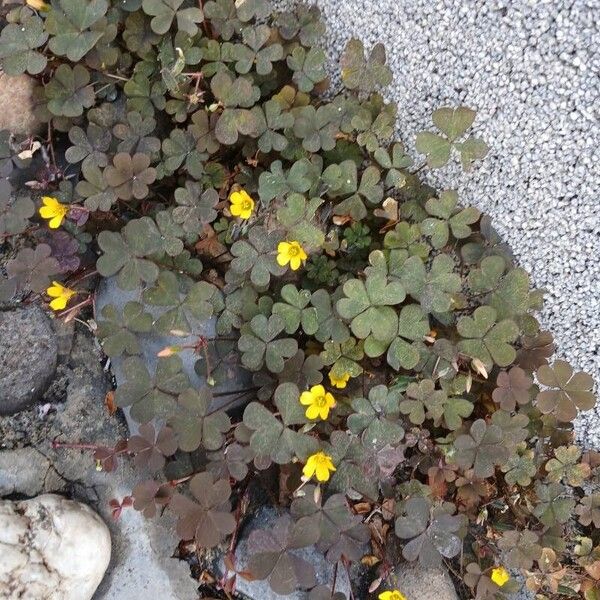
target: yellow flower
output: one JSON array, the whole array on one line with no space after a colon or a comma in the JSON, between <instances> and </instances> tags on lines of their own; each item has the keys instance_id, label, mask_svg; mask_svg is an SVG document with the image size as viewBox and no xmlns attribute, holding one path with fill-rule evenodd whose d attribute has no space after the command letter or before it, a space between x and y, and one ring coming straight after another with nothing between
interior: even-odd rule
<instances>
[{"instance_id":1,"label":"yellow flower","mask_svg":"<svg viewBox=\"0 0 600 600\"><path fill-rule=\"evenodd\" d=\"M76 291L66 287L55 281L52 281L52 286L48 287L46 291L49 297L54 298L50 303L50 307L56 311L63 310L66 306L69 300L77 293Z\"/></svg>"},{"instance_id":2,"label":"yellow flower","mask_svg":"<svg viewBox=\"0 0 600 600\"><path fill-rule=\"evenodd\" d=\"M243 219L248 219L252 214L255 204L253 199L244 189L231 193L230 198L230 211L233 216L237 216Z\"/></svg>"},{"instance_id":3,"label":"yellow flower","mask_svg":"<svg viewBox=\"0 0 600 600\"><path fill-rule=\"evenodd\" d=\"M331 385L335 386L336 388L341 389L345 388L350 378L350 373L346 372L339 376L332 371L330 371L328 375Z\"/></svg>"},{"instance_id":4,"label":"yellow flower","mask_svg":"<svg viewBox=\"0 0 600 600\"><path fill-rule=\"evenodd\" d=\"M307 260L307 255L301 245L296 241L292 241L290 242L279 242L277 250L278 253L277 257L277 261L280 266L284 266L289 263L292 270L296 270L299 269L303 261Z\"/></svg>"},{"instance_id":5,"label":"yellow flower","mask_svg":"<svg viewBox=\"0 0 600 600\"><path fill-rule=\"evenodd\" d=\"M390 591L386 591L378 595L379 600L408 600L404 594L397 590Z\"/></svg>"},{"instance_id":6,"label":"yellow flower","mask_svg":"<svg viewBox=\"0 0 600 600\"><path fill-rule=\"evenodd\" d=\"M30 7L36 10L43 11L48 11L50 7L47 3L42 0L26 0L26 4Z\"/></svg>"},{"instance_id":7,"label":"yellow flower","mask_svg":"<svg viewBox=\"0 0 600 600\"><path fill-rule=\"evenodd\" d=\"M491 573L491 579L497 586L502 587L509 581L510 575L504 567L500 566L493 569Z\"/></svg>"},{"instance_id":8,"label":"yellow flower","mask_svg":"<svg viewBox=\"0 0 600 600\"><path fill-rule=\"evenodd\" d=\"M323 421L327 419L330 409L335 406L335 400L332 394L326 391L322 385L315 385L308 391L304 391L300 396L300 403L308 407L306 410L306 417L310 419L314 419L321 418Z\"/></svg>"},{"instance_id":9,"label":"yellow flower","mask_svg":"<svg viewBox=\"0 0 600 600\"><path fill-rule=\"evenodd\" d=\"M303 470L303 474L305 478L309 479L316 474L316 477L319 482L325 482L329 480L330 476L330 472L334 472L336 470L332 462L332 458L328 455L321 451L312 455L308 458Z\"/></svg>"},{"instance_id":10,"label":"yellow flower","mask_svg":"<svg viewBox=\"0 0 600 600\"><path fill-rule=\"evenodd\" d=\"M44 205L38 210L41 217L49 220L49 227L55 229L59 227L69 211L69 207L67 205L60 203L56 198L45 196L41 198Z\"/></svg>"}]
</instances>

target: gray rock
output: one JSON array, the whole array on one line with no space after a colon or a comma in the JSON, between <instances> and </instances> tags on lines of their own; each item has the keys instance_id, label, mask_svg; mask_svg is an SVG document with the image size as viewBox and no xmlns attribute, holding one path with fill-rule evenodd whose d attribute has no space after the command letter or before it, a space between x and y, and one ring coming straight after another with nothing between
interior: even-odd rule
<instances>
[{"instance_id":1,"label":"gray rock","mask_svg":"<svg viewBox=\"0 0 600 600\"><path fill-rule=\"evenodd\" d=\"M39 399L52 379L56 370L58 348L56 338L49 319L40 306L32 305L26 307L0 311L0 414L13 414L27 407Z\"/></svg>"},{"instance_id":2,"label":"gray rock","mask_svg":"<svg viewBox=\"0 0 600 600\"><path fill-rule=\"evenodd\" d=\"M33 499L19 502L0 501L0 597L6 600L90 600L103 577L109 562L111 551L111 541L108 529L100 517L86 505L51 494L44 494Z\"/></svg>"},{"instance_id":3,"label":"gray rock","mask_svg":"<svg viewBox=\"0 0 600 600\"><path fill-rule=\"evenodd\" d=\"M24 495L30 497L40 494L44 489L46 479L53 469L48 459L33 447L28 447L11 450L0 451L0 497L15 494Z\"/></svg>"},{"instance_id":4,"label":"gray rock","mask_svg":"<svg viewBox=\"0 0 600 600\"><path fill-rule=\"evenodd\" d=\"M435 569L425 569L413 563L402 563L392 572L378 592L397 589L409 599L416 598L420 600L459 600L450 576L443 568Z\"/></svg>"},{"instance_id":5,"label":"gray rock","mask_svg":"<svg viewBox=\"0 0 600 600\"><path fill-rule=\"evenodd\" d=\"M251 532L256 529L262 529L269 530L281 514L269 507L259 510L244 528L236 549L235 558L237 571L243 571L248 566L248 538ZM267 580L258 580L250 581L238 575L236 579L236 591L241 597L251 600L307 600L308 592L299 591L287 596L282 596L272 591ZM325 584L332 585L334 577L334 566L327 562L322 554L313 547L307 547L293 552L314 566L319 585ZM348 599L350 596L350 582L345 568L338 568L335 591L343 593ZM216 568L221 575L225 572L225 565L222 559Z\"/></svg>"},{"instance_id":6,"label":"gray rock","mask_svg":"<svg viewBox=\"0 0 600 600\"><path fill-rule=\"evenodd\" d=\"M167 346L180 345L191 345L197 342L198 336L202 335L209 339L214 338L216 334L216 319L212 318L204 322L197 321L193 323L195 336L179 337L169 335L145 334L137 334L142 350L142 355L150 374L155 371L158 360L157 354ZM242 405L250 399L235 400L238 395L233 392L251 386L251 375L237 368L235 372L229 373L229 378L221 378L212 389L220 395L213 400L212 409L214 410L224 407L231 409ZM102 280L96 295L96 319L102 321L101 310L108 304L112 304L121 311L127 302L139 299L139 293L123 291L118 287L114 278ZM204 358L189 351L179 353L183 363L183 370L188 376L193 387L200 388L206 385L206 378L204 374ZM123 357L111 358L111 368L118 385L126 380L123 371ZM157 320L168 308L147 306L146 310ZM129 412L124 410L131 432L137 431L137 425L129 416ZM215 343L209 341L208 350L210 355L216 355Z\"/></svg>"},{"instance_id":7,"label":"gray rock","mask_svg":"<svg viewBox=\"0 0 600 600\"><path fill-rule=\"evenodd\" d=\"M191 577L187 563L172 558L178 542L173 522L167 518L148 520L132 508L125 509L116 521L112 516L110 500L115 499L121 501L145 475L123 460L115 472L97 471L90 450L67 447L52 448L52 440L67 444L94 444L111 446L128 435L127 425L119 414L110 416L104 405L105 395L110 388L109 379L102 366L105 360L90 334L78 326L72 341L65 348L63 379L65 391L64 397L49 407L49 412L31 409L14 416L0 416L0 436L13 425L16 417L21 418L20 426L28 433L27 439L31 446L24 448L17 445L0 451L0 496L9 494L31 496L41 493L56 492L66 494L93 506L108 525L112 539L112 554L106 575L94 595L94 600L139 600L152 593L162 600L198 600L197 585Z\"/></svg>"}]
</instances>

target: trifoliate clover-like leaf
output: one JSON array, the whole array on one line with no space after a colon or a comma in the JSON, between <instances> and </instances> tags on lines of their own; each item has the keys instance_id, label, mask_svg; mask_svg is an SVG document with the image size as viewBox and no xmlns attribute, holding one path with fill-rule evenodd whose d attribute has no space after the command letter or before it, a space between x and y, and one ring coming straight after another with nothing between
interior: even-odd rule
<instances>
[{"instance_id":1,"label":"trifoliate clover-like leaf","mask_svg":"<svg viewBox=\"0 0 600 600\"><path fill-rule=\"evenodd\" d=\"M317 309L309 305L311 300L311 293L307 290L302 289L298 290L294 284L286 284L280 291L282 301L274 303L272 310L273 314L277 314L281 316L285 323L285 329L286 333L291 334L296 332L301 325L305 334L312 335L318 330Z\"/></svg>"},{"instance_id":2,"label":"trifoliate clover-like leaf","mask_svg":"<svg viewBox=\"0 0 600 600\"><path fill-rule=\"evenodd\" d=\"M283 516L278 519L271 528L267 530L257 529L252 531L248 539L250 554L248 569L254 579L268 580L270 587L275 594L285 596L290 594L299 588L313 588L317 582L314 566L292 550L312 545L315 541L313 527L309 530L293 522L289 516ZM245 0L248 2L256 0Z\"/></svg>"},{"instance_id":3,"label":"trifoliate clover-like leaf","mask_svg":"<svg viewBox=\"0 0 600 600\"><path fill-rule=\"evenodd\" d=\"M322 229L317 222L316 212L323 202L322 198L312 198L308 202L302 194L291 193L287 197L284 205L277 209L277 220L285 230L287 239L295 240L299 242L303 248L308 249L321 247L325 241L325 237Z\"/></svg>"},{"instance_id":4,"label":"trifoliate clover-like leaf","mask_svg":"<svg viewBox=\"0 0 600 600\"><path fill-rule=\"evenodd\" d=\"M60 272L60 266L57 260L51 256L52 252L52 248L47 244L42 243L33 248L26 247L19 250L15 258L9 260L6 264L6 270L10 278L13 279L17 289L22 290L32 291L40 293L45 291L49 284L52 276Z\"/></svg>"},{"instance_id":5,"label":"trifoliate clover-like leaf","mask_svg":"<svg viewBox=\"0 0 600 600\"><path fill-rule=\"evenodd\" d=\"M77 183L75 190L84 200L84 204L87 209L91 211L101 211L108 212L117 201L117 196L113 188L109 186L105 179L103 171L98 167L92 164L82 165L82 174L84 178Z\"/></svg>"},{"instance_id":6,"label":"trifoliate clover-like leaf","mask_svg":"<svg viewBox=\"0 0 600 600\"><path fill-rule=\"evenodd\" d=\"M478 221L480 214L476 208L470 207L461 209L457 208L458 200L458 195L455 190L441 192L439 199L429 199L426 204L426 210L431 216L422 221L420 225L423 234L430 237L433 247L437 249L444 247L448 242L451 234L457 240L468 238L472 231L470 226Z\"/></svg>"},{"instance_id":7,"label":"trifoliate clover-like leaf","mask_svg":"<svg viewBox=\"0 0 600 600\"><path fill-rule=\"evenodd\" d=\"M579 522L584 526L588 526L592 524L596 528L600 527L600 494L594 493L581 499L580 504L575 508L575 512L578 516Z\"/></svg>"},{"instance_id":8,"label":"trifoliate clover-like leaf","mask_svg":"<svg viewBox=\"0 0 600 600\"><path fill-rule=\"evenodd\" d=\"M293 129L296 136L302 140L302 145L305 150L314 153L321 151L319 150L327 151L331 150L335 147L336 141L337 128L333 120L335 115L330 105L324 105L316 109L312 106L308 106L297 109Z\"/></svg>"},{"instance_id":9,"label":"trifoliate clover-like leaf","mask_svg":"<svg viewBox=\"0 0 600 600\"><path fill-rule=\"evenodd\" d=\"M238 73L243 74L248 74L253 67L257 74L262 76L267 75L273 71L273 63L282 60L283 56L283 48L279 43L267 44L271 36L271 28L263 24L254 27L245 27L242 31L242 38L243 44L236 44L233 50L234 56L236 59L235 68Z\"/></svg>"},{"instance_id":10,"label":"trifoliate clover-like leaf","mask_svg":"<svg viewBox=\"0 0 600 600\"><path fill-rule=\"evenodd\" d=\"M238 347L242 353L242 364L247 368L253 371L259 370L264 364L273 373L280 373L284 367L284 359L292 356L298 351L298 345L296 340L292 338L276 338L285 330L285 322L283 318L276 314L269 317L260 314L253 317L246 330L242 329L242 334L238 342Z\"/></svg>"},{"instance_id":11,"label":"trifoliate clover-like leaf","mask_svg":"<svg viewBox=\"0 0 600 600\"><path fill-rule=\"evenodd\" d=\"M399 538L412 540L404 546L402 554L407 561L418 561L424 568L437 567L441 562L443 557L451 558L457 555L463 546L458 534L462 522L462 518L444 512L442 507L432 510L431 501L426 498L413 497L402 504L400 516L395 520L395 533Z\"/></svg>"},{"instance_id":12,"label":"trifoliate clover-like leaf","mask_svg":"<svg viewBox=\"0 0 600 600\"><path fill-rule=\"evenodd\" d=\"M253 19L259 21L268 17L272 11L272 3L268 0L236 0L235 5L238 18L245 23Z\"/></svg>"},{"instance_id":13,"label":"trifoliate clover-like leaf","mask_svg":"<svg viewBox=\"0 0 600 600\"><path fill-rule=\"evenodd\" d=\"M348 428L354 433L361 436L361 441L365 447L379 450L389 444L396 445L401 441L404 435L404 430L399 419L400 409L399 411L400 392L388 389L385 385L377 385L370 390L368 398L355 398L352 402L352 407L355 412L348 417Z\"/></svg>"},{"instance_id":14,"label":"trifoliate clover-like leaf","mask_svg":"<svg viewBox=\"0 0 600 600\"><path fill-rule=\"evenodd\" d=\"M107 356L112 357L120 356L124 353L131 354L141 354L141 347L137 334L150 332L153 321L152 316L144 310L144 305L138 302L130 301L125 304L122 311L109 303L101 310L102 320L98 320L98 328L96 334L101 341L103 350Z\"/></svg>"},{"instance_id":15,"label":"trifoliate clover-like leaf","mask_svg":"<svg viewBox=\"0 0 600 600\"><path fill-rule=\"evenodd\" d=\"M156 33L160 35L167 33L176 19L177 29L185 31L189 36L195 36L198 30L197 24L202 22L204 18L202 10L197 7L182 7L184 0L143 0L142 7L145 13L152 17L151 24L152 30Z\"/></svg>"},{"instance_id":16,"label":"trifoliate clover-like leaf","mask_svg":"<svg viewBox=\"0 0 600 600\"><path fill-rule=\"evenodd\" d=\"M411 256L404 263L401 270L400 279L407 293L422 304L420 305L426 313L437 312L445 312L451 309L453 297L461 288L461 279L454 271L454 263L451 257L445 254L439 254L434 259L428 271L420 256Z\"/></svg>"},{"instance_id":17,"label":"trifoliate clover-like leaf","mask_svg":"<svg viewBox=\"0 0 600 600\"><path fill-rule=\"evenodd\" d=\"M157 433L153 424L144 424L139 427L138 434L130 437L127 442L127 451L135 455L134 464L139 468L147 467L150 471L155 472L161 470L165 463L165 458L174 455L177 449L177 444L174 437L173 430L169 427L162 427Z\"/></svg>"},{"instance_id":18,"label":"trifoliate clover-like leaf","mask_svg":"<svg viewBox=\"0 0 600 600\"><path fill-rule=\"evenodd\" d=\"M497 425L489 425L482 419L478 419L471 425L470 433L458 436L454 444L456 449L455 459L457 464L463 468L473 468L476 476L481 478L492 477L495 467L503 464L508 460L509 454L508 450L504 444L504 435L502 429Z\"/></svg>"},{"instance_id":19,"label":"trifoliate clover-like leaf","mask_svg":"<svg viewBox=\"0 0 600 600\"><path fill-rule=\"evenodd\" d=\"M420 355L417 342L420 342L429 333L430 329L428 318L419 305L409 305L401 308L398 317L398 328L396 334L387 352L387 361L390 366L398 371L401 369L411 369L415 367L419 361Z\"/></svg>"},{"instance_id":20,"label":"trifoliate clover-like leaf","mask_svg":"<svg viewBox=\"0 0 600 600\"><path fill-rule=\"evenodd\" d=\"M214 309L214 301L218 302L219 291L215 286L205 281L195 282L190 286L181 278L171 271L161 271L154 285L143 292L143 298L145 303L155 306L162 306L168 309L155 321L154 326L162 333L167 333L172 330L178 330L191 333L195 329L194 324L204 322L212 316Z\"/></svg>"},{"instance_id":21,"label":"trifoliate clover-like leaf","mask_svg":"<svg viewBox=\"0 0 600 600\"><path fill-rule=\"evenodd\" d=\"M142 199L146 197L149 193L149 185L155 181L156 177L156 170L150 166L151 159L147 154L138 153L132 156L125 153L118 153L113 158L113 165L109 165L104 171L104 177L107 183L114 191L118 198L125 200L129 200L133 198Z\"/></svg>"},{"instance_id":22,"label":"trifoliate clover-like leaf","mask_svg":"<svg viewBox=\"0 0 600 600\"><path fill-rule=\"evenodd\" d=\"M44 89L48 101L47 108L54 116L77 117L82 116L84 108L89 108L95 103L95 94L90 82L90 75L87 69L78 63L73 69L65 64L61 64L56 70L53 77Z\"/></svg>"},{"instance_id":23,"label":"trifoliate clover-like leaf","mask_svg":"<svg viewBox=\"0 0 600 600\"><path fill-rule=\"evenodd\" d=\"M287 65L293 72L293 80L296 84L301 92L310 92L319 83L325 80L326 76L325 68L326 56L322 49L314 47L307 50L298 45L287 58Z\"/></svg>"},{"instance_id":24,"label":"trifoliate clover-like leaf","mask_svg":"<svg viewBox=\"0 0 600 600\"><path fill-rule=\"evenodd\" d=\"M251 282L258 287L267 286L272 275L279 276L283 275L286 269L277 263L275 252L278 242L282 240L280 233L276 231L268 232L263 226L255 226L248 231L248 240L238 240L231 246L231 252L234 257L231 263L231 268L240 274L249 273Z\"/></svg>"},{"instance_id":25,"label":"trifoliate clover-like leaf","mask_svg":"<svg viewBox=\"0 0 600 600\"><path fill-rule=\"evenodd\" d=\"M593 392L593 378L585 372L574 372L571 366L566 361L556 360L552 366L546 365L541 366L537 372L538 382L550 389L544 389L538 393L536 400L537 408L544 414L554 414L559 421L566 422L574 420L579 410L583 411L592 409L596 401Z\"/></svg>"},{"instance_id":26,"label":"trifoliate clover-like leaf","mask_svg":"<svg viewBox=\"0 0 600 600\"><path fill-rule=\"evenodd\" d=\"M381 353L386 350L397 330L398 324L398 318L393 306L401 303L405 297L404 287L398 282L388 282L385 277L378 274L372 274L364 281L357 279L353 279L346 282L343 287L345 297L337 301L336 308L341 317L350 321L350 327L355 336L361 339L367 339L365 347L366 354L377 352Z\"/></svg>"},{"instance_id":27,"label":"trifoliate clover-like leaf","mask_svg":"<svg viewBox=\"0 0 600 600\"><path fill-rule=\"evenodd\" d=\"M538 481L535 486L535 490L538 500L533 509L533 513L545 526L550 527L565 523L571 518L575 504L575 500L570 495L566 487L558 483L553 483L546 485Z\"/></svg>"},{"instance_id":28,"label":"trifoliate clover-like leaf","mask_svg":"<svg viewBox=\"0 0 600 600\"><path fill-rule=\"evenodd\" d=\"M503 559L507 567L518 569L525 569L530 570L534 562L540 558L543 549L539 543L539 535L531 530L515 531L505 531L498 543L498 547L505 552Z\"/></svg>"},{"instance_id":29,"label":"trifoliate clover-like leaf","mask_svg":"<svg viewBox=\"0 0 600 600\"><path fill-rule=\"evenodd\" d=\"M210 0L204 4L204 14L206 19L209 20L212 27L222 40L228 41L233 37L234 33L241 31L242 26L241 22L237 17L237 11L233 0Z\"/></svg>"},{"instance_id":30,"label":"trifoliate clover-like leaf","mask_svg":"<svg viewBox=\"0 0 600 600\"><path fill-rule=\"evenodd\" d=\"M518 485L522 487L526 487L530 485L532 480L536 474L538 470L534 460L535 456L533 450L528 449L525 443L517 445L516 453L511 456L505 465L501 465L501 469L504 474L504 478L509 485Z\"/></svg>"},{"instance_id":31,"label":"trifoliate clover-like leaf","mask_svg":"<svg viewBox=\"0 0 600 600\"><path fill-rule=\"evenodd\" d=\"M184 540L194 540L199 547L206 548L212 548L220 543L235 530L236 522L234 515L230 511L230 502L231 488L229 482L225 479L214 480L213 474L207 471L194 475L189 484L189 488L196 501L177 493L173 497L169 506L178 517L177 532Z\"/></svg>"},{"instance_id":32,"label":"trifoliate clover-like leaf","mask_svg":"<svg viewBox=\"0 0 600 600\"><path fill-rule=\"evenodd\" d=\"M380 43L374 45L369 55L365 57L365 49L363 43L357 39L351 39L347 44L340 61L342 81L346 88L369 94L389 85L392 80L392 71L385 63L386 59L385 47Z\"/></svg>"},{"instance_id":33,"label":"trifoliate clover-like leaf","mask_svg":"<svg viewBox=\"0 0 600 600\"><path fill-rule=\"evenodd\" d=\"M98 243L103 253L97 260L97 268L100 274L106 278L117 274L117 282L121 289L132 290L136 288L140 282L152 283L158 278L159 270L155 263L146 258L158 252L161 247L161 235L153 220L148 217L143 217L127 223L120 233L103 231L98 236Z\"/></svg>"},{"instance_id":34,"label":"trifoliate clover-like leaf","mask_svg":"<svg viewBox=\"0 0 600 600\"><path fill-rule=\"evenodd\" d=\"M340 343L336 343L332 341L326 341L321 356L325 365L332 365L331 372L338 376L341 376L347 373L352 377L357 377L364 371L359 363L364 358L364 349L362 340L357 342L355 338L350 337L345 341Z\"/></svg>"},{"instance_id":35,"label":"trifoliate clover-like leaf","mask_svg":"<svg viewBox=\"0 0 600 600\"><path fill-rule=\"evenodd\" d=\"M319 342L324 343L330 340L334 343L339 344L347 341L351 335L348 327L339 316L335 307L334 298L324 289L319 289L312 294L311 303L317 310L318 327L315 333L315 337Z\"/></svg>"},{"instance_id":36,"label":"trifoliate clover-like leaf","mask_svg":"<svg viewBox=\"0 0 600 600\"><path fill-rule=\"evenodd\" d=\"M591 472L589 464L580 461L582 453L581 449L574 445L570 446L561 446L555 449L553 458L548 461L545 466L547 473L547 480L553 482L557 483L562 481L573 487L581 487L584 481L590 476Z\"/></svg>"},{"instance_id":37,"label":"trifoliate clover-like leaf","mask_svg":"<svg viewBox=\"0 0 600 600\"><path fill-rule=\"evenodd\" d=\"M481 306L475 310L472 317L466 316L459 318L456 329L463 338L458 344L459 351L472 358L480 360L489 369L495 364L502 367L510 365L516 359L516 352L512 344L517 338L519 331L517 325L509 318L496 323L497 313L494 308L487 306Z\"/></svg>"},{"instance_id":38,"label":"trifoliate clover-like leaf","mask_svg":"<svg viewBox=\"0 0 600 600\"><path fill-rule=\"evenodd\" d=\"M202 187L199 183L192 181L186 181L185 187L176 189L174 193L175 200L178 206L173 209L173 218L176 223L180 224L187 233L194 235L199 235L202 230L203 225L211 223L216 219L217 215L216 206L219 201L219 197L217 191L212 188L203 191Z\"/></svg>"},{"instance_id":39,"label":"trifoliate clover-like leaf","mask_svg":"<svg viewBox=\"0 0 600 600\"><path fill-rule=\"evenodd\" d=\"M180 357L174 356L159 359L154 375L150 374L145 363L140 357L132 356L124 360L123 367L125 382L119 385L115 393L115 401L118 407L130 406L131 417L140 423L147 423L156 417L165 418L174 413L176 396L189 386L189 379L182 371L182 363Z\"/></svg>"},{"instance_id":40,"label":"trifoliate clover-like leaf","mask_svg":"<svg viewBox=\"0 0 600 600\"><path fill-rule=\"evenodd\" d=\"M45 25L46 31L52 35L49 44L50 51L59 56L66 56L70 61L77 63L92 49L104 34L103 28L96 26L108 11L109 5L107 0L53 0L52 7L47 16Z\"/></svg>"},{"instance_id":41,"label":"trifoliate clover-like leaf","mask_svg":"<svg viewBox=\"0 0 600 600\"><path fill-rule=\"evenodd\" d=\"M169 423L176 434L178 447L185 452L192 452L200 448L213 451L221 448L225 440L224 435L230 428L230 419L223 410L211 410L212 396L211 392L207 387L199 390L189 389L185 390L178 396L176 409L169 419Z\"/></svg>"},{"instance_id":42,"label":"trifoliate clover-like leaf","mask_svg":"<svg viewBox=\"0 0 600 600\"><path fill-rule=\"evenodd\" d=\"M508 371L501 371L498 375L496 382L497 388L493 391L492 396L493 400L500 405L502 409L509 412L514 411L517 404L520 405L528 404L531 400L529 392L533 384L533 380L520 367L513 367Z\"/></svg>"},{"instance_id":43,"label":"trifoliate clover-like leaf","mask_svg":"<svg viewBox=\"0 0 600 600\"><path fill-rule=\"evenodd\" d=\"M82 162L82 169L87 166L106 167L108 161L106 153L108 150L112 139L111 132L93 123L89 123L86 131L77 126L73 126L69 131L69 139L73 145L66 150L65 157L70 163Z\"/></svg>"},{"instance_id":44,"label":"trifoliate clover-like leaf","mask_svg":"<svg viewBox=\"0 0 600 600\"><path fill-rule=\"evenodd\" d=\"M48 33L44 31L44 22L38 16L31 16L23 20L20 24L12 23L5 25L0 33L0 63L4 72L10 76L16 76L26 72L32 75L40 74L47 65L47 58L37 49L45 44L48 38Z\"/></svg>"}]
</instances>

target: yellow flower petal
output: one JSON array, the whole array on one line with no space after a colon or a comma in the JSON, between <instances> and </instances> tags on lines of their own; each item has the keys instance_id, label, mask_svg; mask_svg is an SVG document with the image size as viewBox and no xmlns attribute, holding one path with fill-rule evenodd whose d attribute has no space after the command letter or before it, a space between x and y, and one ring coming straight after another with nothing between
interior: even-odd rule
<instances>
[{"instance_id":1,"label":"yellow flower petal","mask_svg":"<svg viewBox=\"0 0 600 600\"><path fill-rule=\"evenodd\" d=\"M64 215L57 215L50 220L48 224L51 229L55 229L59 228L61 224L64 219Z\"/></svg>"},{"instance_id":2,"label":"yellow flower petal","mask_svg":"<svg viewBox=\"0 0 600 600\"><path fill-rule=\"evenodd\" d=\"M50 303L50 307L55 311L59 311L65 309L66 307L67 302L67 298L63 296L59 296L51 301Z\"/></svg>"},{"instance_id":3,"label":"yellow flower petal","mask_svg":"<svg viewBox=\"0 0 600 600\"><path fill-rule=\"evenodd\" d=\"M339 376L333 372L331 370L328 375L331 385L335 386L336 388L341 389L345 388L350 378L350 374L346 372Z\"/></svg>"},{"instance_id":4,"label":"yellow flower petal","mask_svg":"<svg viewBox=\"0 0 600 600\"><path fill-rule=\"evenodd\" d=\"M329 481L330 473L336 471L330 456L321 451L314 454L309 457L303 471L305 478L309 479L314 475L316 475L317 480L321 482Z\"/></svg>"},{"instance_id":5,"label":"yellow flower petal","mask_svg":"<svg viewBox=\"0 0 600 600\"><path fill-rule=\"evenodd\" d=\"M312 392L308 391L304 391L300 396L300 403L304 405L310 405L314 402L314 398Z\"/></svg>"},{"instance_id":6,"label":"yellow flower petal","mask_svg":"<svg viewBox=\"0 0 600 600\"><path fill-rule=\"evenodd\" d=\"M504 567L500 566L493 569L491 575L491 579L497 586L502 587L509 581L510 575Z\"/></svg>"},{"instance_id":7,"label":"yellow flower petal","mask_svg":"<svg viewBox=\"0 0 600 600\"><path fill-rule=\"evenodd\" d=\"M319 407L315 404L311 404L306 410L305 414L308 419L317 419L319 416L321 411ZM324 417L323 419L327 419L327 416Z\"/></svg>"},{"instance_id":8,"label":"yellow flower petal","mask_svg":"<svg viewBox=\"0 0 600 600\"><path fill-rule=\"evenodd\" d=\"M382 593L378 596L379 600L408 600L404 594L397 590L387 591Z\"/></svg>"}]
</instances>

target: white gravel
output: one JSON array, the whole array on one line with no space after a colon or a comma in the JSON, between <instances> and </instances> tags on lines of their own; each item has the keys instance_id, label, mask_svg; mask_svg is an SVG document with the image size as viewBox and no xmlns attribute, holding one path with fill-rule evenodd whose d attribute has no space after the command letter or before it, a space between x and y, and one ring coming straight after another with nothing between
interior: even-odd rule
<instances>
[{"instance_id":1,"label":"white gravel","mask_svg":"<svg viewBox=\"0 0 600 600\"><path fill-rule=\"evenodd\" d=\"M541 316L543 326L553 331L560 356L600 380L600 40L600 0L317 0L329 32L326 43L333 73L338 73L337 58L350 37L359 37L367 47L383 42L395 77L387 95L398 103L398 130L400 136L414 154L414 133L431 128L430 113L439 106L464 104L477 110L476 130L491 146L490 154L474 172L462 174L459 168L444 168L433 173L430 180L442 189L458 189L463 202L472 204L491 215L498 231L511 246L536 286L547 289L545 308ZM585 446L600 449L600 410L582 415L578 425L578 435ZM294 0L277 0L277 7L289 6Z\"/></svg>"}]
</instances>

